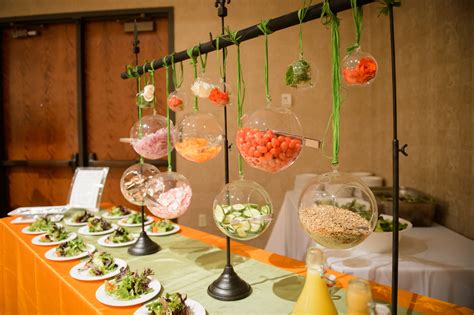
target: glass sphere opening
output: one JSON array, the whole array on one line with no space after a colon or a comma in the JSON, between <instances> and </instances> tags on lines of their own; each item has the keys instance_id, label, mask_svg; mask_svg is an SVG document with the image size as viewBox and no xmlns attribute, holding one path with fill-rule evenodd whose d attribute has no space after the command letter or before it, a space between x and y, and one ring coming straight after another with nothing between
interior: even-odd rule
<instances>
[{"instance_id":1,"label":"glass sphere opening","mask_svg":"<svg viewBox=\"0 0 474 315\"><path fill-rule=\"evenodd\" d=\"M125 199L129 202L135 205L142 206L145 204L144 199L146 192L146 185L149 180L154 176L161 172L156 167L150 164L145 163L141 164L135 164L126 169L122 176L120 181L120 185L121 191Z\"/></svg>"}]
</instances>

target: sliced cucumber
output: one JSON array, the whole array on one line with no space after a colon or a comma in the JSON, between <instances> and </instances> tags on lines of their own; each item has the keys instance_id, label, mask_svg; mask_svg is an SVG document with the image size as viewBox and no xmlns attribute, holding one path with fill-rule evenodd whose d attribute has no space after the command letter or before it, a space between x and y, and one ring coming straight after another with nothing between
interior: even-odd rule
<instances>
[{"instance_id":1,"label":"sliced cucumber","mask_svg":"<svg viewBox=\"0 0 474 315\"><path fill-rule=\"evenodd\" d=\"M223 222L225 215L223 208L218 205L217 205L214 210L214 217L217 222Z\"/></svg>"},{"instance_id":2,"label":"sliced cucumber","mask_svg":"<svg viewBox=\"0 0 474 315\"><path fill-rule=\"evenodd\" d=\"M244 228L240 227L242 228L239 228L235 231L237 231L237 234L238 236L243 238L247 236L247 232Z\"/></svg>"},{"instance_id":3,"label":"sliced cucumber","mask_svg":"<svg viewBox=\"0 0 474 315\"><path fill-rule=\"evenodd\" d=\"M232 207L227 205L226 206L222 206L224 213L225 214L229 213L232 209Z\"/></svg>"},{"instance_id":4,"label":"sliced cucumber","mask_svg":"<svg viewBox=\"0 0 474 315\"><path fill-rule=\"evenodd\" d=\"M261 228L263 228L264 225L263 224L255 223L250 223L251 227L250 228L250 232L255 233L259 232Z\"/></svg>"},{"instance_id":5,"label":"sliced cucumber","mask_svg":"<svg viewBox=\"0 0 474 315\"><path fill-rule=\"evenodd\" d=\"M270 206L269 205L265 205L263 206L262 206L260 210L262 214L269 214L271 209L270 210Z\"/></svg>"},{"instance_id":6,"label":"sliced cucumber","mask_svg":"<svg viewBox=\"0 0 474 315\"><path fill-rule=\"evenodd\" d=\"M248 209L250 206L250 208L259 209L259 205L257 204L249 203L251 204L247 204Z\"/></svg>"},{"instance_id":7,"label":"sliced cucumber","mask_svg":"<svg viewBox=\"0 0 474 315\"><path fill-rule=\"evenodd\" d=\"M241 204L235 204L232 206L233 210L237 211L241 211L245 209L246 207L245 205Z\"/></svg>"}]
</instances>

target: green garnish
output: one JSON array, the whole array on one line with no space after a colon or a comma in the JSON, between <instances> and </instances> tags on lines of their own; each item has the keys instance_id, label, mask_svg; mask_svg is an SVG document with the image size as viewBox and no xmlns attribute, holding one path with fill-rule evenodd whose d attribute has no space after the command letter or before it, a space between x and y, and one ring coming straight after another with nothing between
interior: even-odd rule
<instances>
[{"instance_id":1,"label":"green garnish","mask_svg":"<svg viewBox=\"0 0 474 315\"><path fill-rule=\"evenodd\" d=\"M116 243L123 243L131 241L133 239L130 234L129 231L122 227L118 227L113 233L108 236L106 240L109 242Z\"/></svg>"},{"instance_id":2,"label":"green garnish","mask_svg":"<svg viewBox=\"0 0 474 315\"><path fill-rule=\"evenodd\" d=\"M100 232L110 230L112 227L112 225L107 221L102 218L95 217L88 219L87 223L89 230L89 232Z\"/></svg>"},{"instance_id":3,"label":"green garnish","mask_svg":"<svg viewBox=\"0 0 474 315\"><path fill-rule=\"evenodd\" d=\"M87 247L83 240L79 238L77 238L77 239L69 241L59 245L56 249L56 256L61 257L68 257L75 256L87 250Z\"/></svg>"},{"instance_id":4,"label":"green garnish","mask_svg":"<svg viewBox=\"0 0 474 315\"><path fill-rule=\"evenodd\" d=\"M122 216L130 214L131 212L129 209L121 205L119 205L114 207L113 207L108 210L110 216Z\"/></svg>"},{"instance_id":5,"label":"green garnish","mask_svg":"<svg viewBox=\"0 0 474 315\"><path fill-rule=\"evenodd\" d=\"M116 277L109 281L105 281L105 289L106 293L120 300L130 300L138 298L142 295L149 293L152 290L149 286L152 280L148 277L154 274L152 270L148 268L145 269L141 275L137 272L131 272L127 266L126 268L122 268L120 274Z\"/></svg>"},{"instance_id":6,"label":"green garnish","mask_svg":"<svg viewBox=\"0 0 474 315\"><path fill-rule=\"evenodd\" d=\"M154 222L150 225L150 229L152 233L162 233L170 231L174 229L174 225L170 220L166 219L164 220L162 220Z\"/></svg>"},{"instance_id":7,"label":"green garnish","mask_svg":"<svg viewBox=\"0 0 474 315\"><path fill-rule=\"evenodd\" d=\"M109 273L117 269L118 265L116 264L112 255L106 252L96 252L88 256L90 257L85 264L81 271L86 271L92 276L101 276Z\"/></svg>"},{"instance_id":8,"label":"green garnish","mask_svg":"<svg viewBox=\"0 0 474 315\"><path fill-rule=\"evenodd\" d=\"M52 226L56 224L53 222L46 216L47 217L40 217L35 220L28 228L28 231L33 232L38 232L45 231L52 227Z\"/></svg>"},{"instance_id":9,"label":"green garnish","mask_svg":"<svg viewBox=\"0 0 474 315\"><path fill-rule=\"evenodd\" d=\"M148 312L155 315L184 315L188 314L188 310L185 302L187 298L186 294L174 293L170 294L166 293L165 295L160 297L156 300L146 305Z\"/></svg>"},{"instance_id":10,"label":"green garnish","mask_svg":"<svg viewBox=\"0 0 474 315\"><path fill-rule=\"evenodd\" d=\"M63 227L56 224L55 224L47 230L46 234L42 235L40 239L41 242L56 242L61 241L65 239L69 236L69 233Z\"/></svg>"},{"instance_id":11,"label":"green garnish","mask_svg":"<svg viewBox=\"0 0 474 315\"><path fill-rule=\"evenodd\" d=\"M385 219L381 216L379 216L375 230L375 232L392 232L393 230L393 223L392 219ZM408 224L399 222L399 231L403 230L407 228Z\"/></svg>"},{"instance_id":12,"label":"green garnish","mask_svg":"<svg viewBox=\"0 0 474 315\"><path fill-rule=\"evenodd\" d=\"M286 85L292 87L296 87L301 84L310 83L311 79L311 67L309 63L303 59L299 59L288 66L286 74Z\"/></svg>"},{"instance_id":13,"label":"green garnish","mask_svg":"<svg viewBox=\"0 0 474 315\"><path fill-rule=\"evenodd\" d=\"M74 213L74 214L72 217L71 221L75 223L86 223L90 217L91 218L95 216L94 215L84 210L82 210Z\"/></svg>"},{"instance_id":14,"label":"green garnish","mask_svg":"<svg viewBox=\"0 0 474 315\"><path fill-rule=\"evenodd\" d=\"M336 203L336 206L343 209L347 209L352 211L353 212L358 214L363 218L369 221L372 217L372 213L367 209L365 205L361 203L357 203L357 199L353 199L350 203L342 204Z\"/></svg>"},{"instance_id":15,"label":"green garnish","mask_svg":"<svg viewBox=\"0 0 474 315\"><path fill-rule=\"evenodd\" d=\"M142 215L139 213L135 213L124 219L123 219L125 223L130 224L138 224L142 223ZM147 221L148 219L146 215L144 215L144 221Z\"/></svg>"}]
</instances>

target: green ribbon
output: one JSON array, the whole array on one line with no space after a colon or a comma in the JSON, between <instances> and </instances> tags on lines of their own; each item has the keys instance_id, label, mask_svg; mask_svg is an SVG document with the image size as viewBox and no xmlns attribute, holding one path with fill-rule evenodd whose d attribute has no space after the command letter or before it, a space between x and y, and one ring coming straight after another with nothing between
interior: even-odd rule
<instances>
[{"instance_id":1,"label":"green ribbon","mask_svg":"<svg viewBox=\"0 0 474 315\"><path fill-rule=\"evenodd\" d=\"M362 26L363 9L362 8L357 6L357 0L350 0L351 5L352 9L352 13L355 27L355 41L353 45L346 49L346 51L348 54L360 47L360 41Z\"/></svg>"},{"instance_id":2,"label":"green ribbon","mask_svg":"<svg viewBox=\"0 0 474 315\"><path fill-rule=\"evenodd\" d=\"M154 60L150 62L150 70L148 70L149 76L150 78L150 82L148 82L154 86L155 86L155 70L153 65L154 61ZM156 97L153 97L153 115L156 115L157 111L156 110Z\"/></svg>"},{"instance_id":3,"label":"green ribbon","mask_svg":"<svg viewBox=\"0 0 474 315\"><path fill-rule=\"evenodd\" d=\"M203 59L201 52L201 43L199 43L197 47L198 51L198 54L200 61L202 72L203 73L205 73L206 69L207 61L208 54L206 53Z\"/></svg>"},{"instance_id":4,"label":"green ribbon","mask_svg":"<svg viewBox=\"0 0 474 315\"><path fill-rule=\"evenodd\" d=\"M302 0L303 4L303 7L299 10L298 11L298 16L300 24L299 25L299 41L300 59L304 58L303 57L303 36L302 27L303 21L305 17L310 5L312 1L313 0Z\"/></svg>"},{"instance_id":5,"label":"green ribbon","mask_svg":"<svg viewBox=\"0 0 474 315\"><path fill-rule=\"evenodd\" d=\"M336 15L334 15L330 8L328 0L324 0L322 11L321 20L324 25L329 25L331 32L332 60L332 95L333 99L332 112L332 128L333 134L332 161L332 165L337 166L339 163L340 127L340 116L341 98L340 94L341 82L341 77L339 57L340 40L339 37L339 20Z\"/></svg>"},{"instance_id":6,"label":"green ribbon","mask_svg":"<svg viewBox=\"0 0 474 315\"><path fill-rule=\"evenodd\" d=\"M138 105L139 99L139 94L141 90L141 78L140 76L136 76L137 90L137 108L139 124L139 138L140 140L143 136L143 132L141 124L142 118L142 110L141 106ZM144 163L144 159L143 156L139 155L139 163L142 164ZM134 72L138 74L136 67L134 71Z\"/></svg>"},{"instance_id":7,"label":"green ribbon","mask_svg":"<svg viewBox=\"0 0 474 315\"><path fill-rule=\"evenodd\" d=\"M197 59L195 55L194 57L194 50L196 47L197 46L190 48L187 51L187 53L191 60L191 64L193 65L194 73L194 80L198 79L197 78ZM194 112L198 112L199 111L198 104L198 98L195 94L194 99L194 103L193 110ZM197 47L198 49L199 51L199 47Z\"/></svg>"},{"instance_id":8,"label":"green ribbon","mask_svg":"<svg viewBox=\"0 0 474 315\"><path fill-rule=\"evenodd\" d=\"M183 80L183 64L184 63L180 62L180 75L179 79L177 76L177 72L175 67L174 56L175 55L174 53L170 55L171 59L172 76L173 84L173 85L176 91L178 89L181 87Z\"/></svg>"},{"instance_id":9,"label":"green ribbon","mask_svg":"<svg viewBox=\"0 0 474 315\"><path fill-rule=\"evenodd\" d=\"M220 76L222 79L226 77L226 71L227 53L227 48L225 47L222 49L224 58L222 63L221 64L219 55L220 47L220 37L219 35L216 39L217 62L218 64L219 72Z\"/></svg>"},{"instance_id":10,"label":"green ribbon","mask_svg":"<svg viewBox=\"0 0 474 315\"><path fill-rule=\"evenodd\" d=\"M172 171L171 147L171 130L170 115L170 111L169 106L166 106L166 111L167 117L166 115L167 125L167 153L168 167L168 171ZM166 80L166 95L168 99L168 97L170 92L169 67L166 61L166 55L163 59L163 65L165 66ZM172 54L172 63L174 60L174 58Z\"/></svg>"},{"instance_id":11,"label":"green ribbon","mask_svg":"<svg viewBox=\"0 0 474 315\"><path fill-rule=\"evenodd\" d=\"M269 77L268 56L268 34L271 34L272 32L268 27L269 20L266 20L261 22L261 23L257 25L258 29L264 34L265 38L265 86L266 98L267 104L271 102L271 97L269 91Z\"/></svg>"},{"instance_id":12,"label":"green ribbon","mask_svg":"<svg viewBox=\"0 0 474 315\"><path fill-rule=\"evenodd\" d=\"M238 110L237 120L238 128L242 128L242 123L241 118L243 115L243 103L245 96L245 83L243 79L241 64L240 45L239 41L241 37L237 35L237 32L232 32L228 26L226 29L226 35L227 35L226 39L236 45L237 49L237 112ZM242 179L244 175L242 155L238 152L238 169L239 177ZM224 68L225 70L225 63Z\"/></svg>"}]
</instances>

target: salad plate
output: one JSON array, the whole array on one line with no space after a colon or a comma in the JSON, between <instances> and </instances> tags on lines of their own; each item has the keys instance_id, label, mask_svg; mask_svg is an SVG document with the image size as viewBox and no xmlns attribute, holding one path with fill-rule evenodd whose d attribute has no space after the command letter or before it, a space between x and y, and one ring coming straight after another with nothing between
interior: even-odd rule
<instances>
[{"instance_id":1,"label":"salad plate","mask_svg":"<svg viewBox=\"0 0 474 315\"><path fill-rule=\"evenodd\" d=\"M36 219L34 217L30 216L19 216L10 222L13 224L26 224L35 222Z\"/></svg>"},{"instance_id":2,"label":"salad plate","mask_svg":"<svg viewBox=\"0 0 474 315\"><path fill-rule=\"evenodd\" d=\"M89 274L88 270L84 270L85 265L87 264L87 261L82 262L73 267L70 271L70 276L78 280L87 281L95 281L104 280L115 276L119 274L121 269L126 267L127 263L121 259L114 258L114 262L117 266L116 269L110 272L103 275L97 276L93 276Z\"/></svg>"},{"instance_id":3,"label":"salad plate","mask_svg":"<svg viewBox=\"0 0 474 315\"><path fill-rule=\"evenodd\" d=\"M108 294L105 289L106 283L102 284L96 291L96 297L98 301L106 305L111 306L117 306L121 307L137 305L148 301L158 295L161 289L161 283L157 280L152 280L149 286L152 289L149 293L142 295L137 298L129 300L122 300L114 297Z\"/></svg>"},{"instance_id":4,"label":"salad plate","mask_svg":"<svg viewBox=\"0 0 474 315\"><path fill-rule=\"evenodd\" d=\"M87 250L73 256L57 256L56 252L56 248L52 248L48 250L45 254L45 257L50 260L55 261L68 261L73 260L80 259L87 256L96 250L95 246L90 244L87 244Z\"/></svg>"},{"instance_id":5,"label":"salad plate","mask_svg":"<svg viewBox=\"0 0 474 315\"><path fill-rule=\"evenodd\" d=\"M65 223L70 226L80 226L87 225L88 220L91 218L95 217L95 215L85 210L80 210L82 211L77 211L70 217L66 219L65 218Z\"/></svg>"},{"instance_id":6,"label":"salad plate","mask_svg":"<svg viewBox=\"0 0 474 315\"><path fill-rule=\"evenodd\" d=\"M206 315L206 311L204 307L198 302L194 300L190 299L186 299L185 304L187 306L188 310L188 315ZM134 312L134 315L148 315L153 314L147 310L147 303Z\"/></svg>"},{"instance_id":7,"label":"salad plate","mask_svg":"<svg viewBox=\"0 0 474 315\"><path fill-rule=\"evenodd\" d=\"M136 220L134 219L142 216L138 213L135 214L129 216L129 217L121 219L118 221L118 225L125 227L141 227L142 223L141 223L140 219ZM148 225L154 222L153 218L149 217L150 216L145 216L146 221L145 219L144 225Z\"/></svg>"},{"instance_id":8,"label":"salad plate","mask_svg":"<svg viewBox=\"0 0 474 315\"><path fill-rule=\"evenodd\" d=\"M180 232L180 226L176 224L173 223L172 225L172 229L167 231L159 232L153 232L153 229L152 225L148 225L145 229L148 235L151 236L164 236L173 234L178 232L179 230Z\"/></svg>"},{"instance_id":9,"label":"salad plate","mask_svg":"<svg viewBox=\"0 0 474 315\"><path fill-rule=\"evenodd\" d=\"M103 212L102 217L106 219L121 219L126 218L138 212L122 206L117 206L108 209Z\"/></svg>"},{"instance_id":10,"label":"salad plate","mask_svg":"<svg viewBox=\"0 0 474 315\"><path fill-rule=\"evenodd\" d=\"M108 240L108 237L111 235L106 235L98 239L98 241L97 241L99 245L106 247L114 248L115 247L122 247L134 244L137 240L139 235L134 233L130 233L131 237L133 237L133 239L129 241L120 243L115 243Z\"/></svg>"},{"instance_id":11,"label":"salad plate","mask_svg":"<svg viewBox=\"0 0 474 315\"><path fill-rule=\"evenodd\" d=\"M117 225L113 224L112 223L112 227L109 229L104 231L96 232L90 232L89 230L89 226L82 226L82 227L78 229L78 233L84 235L90 236L94 236L103 235L111 233L116 229L117 229Z\"/></svg>"},{"instance_id":12,"label":"salad plate","mask_svg":"<svg viewBox=\"0 0 474 315\"><path fill-rule=\"evenodd\" d=\"M82 226L87 225L87 222L75 222L70 218L64 220L65 224L71 226Z\"/></svg>"},{"instance_id":13,"label":"salad plate","mask_svg":"<svg viewBox=\"0 0 474 315\"><path fill-rule=\"evenodd\" d=\"M30 235L37 235L46 233L46 230L38 231L29 231L29 226L24 227L21 231L22 233Z\"/></svg>"},{"instance_id":14,"label":"salad plate","mask_svg":"<svg viewBox=\"0 0 474 315\"><path fill-rule=\"evenodd\" d=\"M42 246L49 246L58 245L67 242L76 238L78 234L74 233L69 233L68 237L67 238L60 241L52 242L43 242L41 241L42 237L44 237L45 234L38 235L32 239L32 244Z\"/></svg>"}]
</instances>

